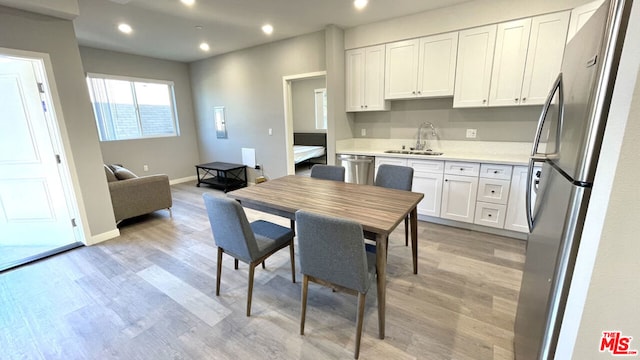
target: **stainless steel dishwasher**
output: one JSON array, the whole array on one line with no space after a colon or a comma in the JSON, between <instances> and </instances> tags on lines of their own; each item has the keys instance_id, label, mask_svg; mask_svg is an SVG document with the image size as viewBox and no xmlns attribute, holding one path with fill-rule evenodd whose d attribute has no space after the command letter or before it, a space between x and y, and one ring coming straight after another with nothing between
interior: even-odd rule
<instances>
[{"instance_id":1,"label":"stainless steel dishwasher","mask_svg":"<svg viewBox=\"0 0 640 360\"><path fill-rule=\"evenodd\" d=\"M336 165L345 167L345 182L360 184L366 184L373 185L374 181L375 157L371 156L336 154Z\"/></svg>"}]
</instances>

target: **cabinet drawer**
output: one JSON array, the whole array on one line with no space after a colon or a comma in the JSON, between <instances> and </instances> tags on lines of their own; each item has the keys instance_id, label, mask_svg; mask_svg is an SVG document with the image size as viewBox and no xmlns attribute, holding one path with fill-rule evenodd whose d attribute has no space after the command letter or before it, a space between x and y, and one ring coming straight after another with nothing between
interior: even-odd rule
<instances>
[{"instance_id":1,"label":"cabinet drawer","mask_svg":"<svg viewBox=\"0 0 640 360\"><path fill-rule=\"evenodd\" d=\"M497 179L510 180L512 172L512 165L484 164L483 162L480 169L480 177Z\"/></svg>"},{"instance_id":2,"label":"cabinet drawer","mask_svg":"<svg viewBox=\"0 0 640 360\"><path fill-rule=\"evenodd\" d=\"M476 205L475 219L474 223L480 225L498 228L504 228L506 209L506 205L486 203L482 202L478 202Z\"/></svg>"},{"instance_id":3,"label":"cabinet drawer","mask_svg":"<svg viewBox=\"0 0 640 360\"><path fill-rule=\"evenodd\" d=\"M510 187L510 181L506 180L479 178L479 183L477 200L480 201L498 204L502 204L506 205L508 200L508 196Z\"/></svg>"},{"instance_id":4,"label":"cabinet drawer","mask_svg":"<svg viewBox=\"0 0 640 360\"><path fill-rule=\"evenodd\" d=\"M414 173L437 173L442 174L444 170L444 161L427 160L423 160L407 159L407 166L414 168Z\"/></svg>"},{"instance_id":5,"label":"cabinet drawer","mask_svg":"<svg viewBox=\"0 0 640 360\"><path fill-rule=\"evenodd\" d=\"M394 157L377 157L376 155L375 160L375 164L376 170L380 165L385 164L403 166L407 166L407 160L406 158Z\"/></svg>"},{"instance_id":6,"label":"cabinet drawer","mask_svg":"<svg viewBox=\"0 0 640 360\"><path fill-rule=\"evenodd\" d=\"M459 175L469 176L473 176L477 177L479 175L480 167L480 163L462 162L457 162L445 161L445 167L444 171L446 174Z\"/></svg>"}]
</instances>

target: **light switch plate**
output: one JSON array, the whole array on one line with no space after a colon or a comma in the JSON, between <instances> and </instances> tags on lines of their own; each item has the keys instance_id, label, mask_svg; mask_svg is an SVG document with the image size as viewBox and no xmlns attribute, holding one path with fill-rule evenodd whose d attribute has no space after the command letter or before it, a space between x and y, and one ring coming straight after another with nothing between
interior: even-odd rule
<instances>
[{"instance_id":1,"label":"light switch plate","mask_svg":"<svg viewBox=\"0 0 640 360\"><path fill-rule=\"evenodd\" d=\"M467 129L466 132L466 138L476 138L477 133L477 129Z\"/></svg>"}]
</instances>

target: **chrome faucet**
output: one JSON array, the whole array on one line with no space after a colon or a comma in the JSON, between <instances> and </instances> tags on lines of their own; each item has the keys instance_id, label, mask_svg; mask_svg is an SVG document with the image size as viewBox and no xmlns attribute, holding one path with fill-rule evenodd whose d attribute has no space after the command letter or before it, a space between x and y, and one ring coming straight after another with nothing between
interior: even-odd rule
<instances>
[{"instance_id":1,"label":"chrome faucet","mask_svg":"<svg viewBox=\"0 0 640 360\"><path fill-rule=\"evenodd\" d=\"M417 141L415 146L415 150L424 150L426 143L426 141L422 142L422 131L424 127L429 127L431 130L431 134L433 137L437 137L436 129L435 128L433 124L429 122L424 122L418 127Z\"/></svg>"}]
</instances>

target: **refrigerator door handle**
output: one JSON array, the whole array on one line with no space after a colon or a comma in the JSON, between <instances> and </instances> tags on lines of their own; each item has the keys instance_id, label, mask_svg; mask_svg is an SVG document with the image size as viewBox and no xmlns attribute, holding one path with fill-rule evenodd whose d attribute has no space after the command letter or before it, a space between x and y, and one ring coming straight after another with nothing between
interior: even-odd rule
<instances>
[{"instance_id":1,"label":"refrigerator door handle","mask_svg":"<svg viewBox=\"0 0 640 360\"><path fill-rule=\"evenodd\" d=\"M537 156L533 156L529 159L527 175L527 182L525 199L526 205L526 215L529 232L533 230L535 219L535 214L533 214L532 203L532 195L534 180L534 171L535 163L540 162L545 162L547 157L539 155Z\"/></svg>"},{"instance_id":2,"label":"refrigerator door handle","mask_svg":"<svg viewBox=\"0 0 640 360\"><path fill-rule=\"evenodd\" d=\"M539 119L531 153L531 156L535 156L539 154L538 150L541 139L545 121L552 103L554 95L558 90L559 100L559 104L560 108L558 128L557 131L559 136L559 129L561 128L562 114L563 93L562 88L562 73L559 73L549 93L545 102Z\"/></svg>"}]
</instances>

